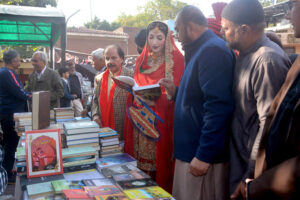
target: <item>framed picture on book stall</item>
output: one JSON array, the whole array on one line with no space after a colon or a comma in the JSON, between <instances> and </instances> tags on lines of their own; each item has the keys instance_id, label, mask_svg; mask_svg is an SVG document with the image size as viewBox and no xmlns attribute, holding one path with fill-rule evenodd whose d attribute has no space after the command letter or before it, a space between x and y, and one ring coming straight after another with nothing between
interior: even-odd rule
<instances>
[{"instance_id":1,"label":"framed picture on book stall","mask_svg":"<svg viewBox=\"0 0 300 200\"><path fill-rule=\"evenodd\" d=\"M27 177L28 178L46 176L54 175L63 173L62 155L60 129L50 129L48 130L40 130L26 131L25 134L26 159Z\"/></svg>"}]
</instances>

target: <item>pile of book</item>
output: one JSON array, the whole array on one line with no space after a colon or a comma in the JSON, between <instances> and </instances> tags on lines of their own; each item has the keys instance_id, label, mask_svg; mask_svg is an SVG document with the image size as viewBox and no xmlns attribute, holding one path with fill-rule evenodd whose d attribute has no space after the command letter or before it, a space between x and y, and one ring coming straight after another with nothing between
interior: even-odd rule
<instances>
[{"instance_id":1,"label":"pile of book","mask_svg":"<svg viewBox=\"0 0 300 200\"><path fill-rule=\"evenodd\" d=\"M94 199L99 200L112 200L110 199L119 200L160 200L174 200L174 198L167 192L160 187L146 174L136 167L136 160L127 154L117 157L115 156L98 159L97 165L103 169L110 169L109 174L103 173L104 176L92 178L88 175L89 171L82 171L72 175L77 177L75 180L65 174L47 177L36 178L32 180L21 180L21 187L26 190L25 194L25 198L36 199L43 197L43 198L54 199L85 199L90 200ZM99 170L105 173L105 170ZM25 181L26 184L22 183Z\"/></svg>"},{"instance_id":2,"label":"pile of book","mask_svg":"<svg viewBox=\"0 0 300 200\"><path fill-rule=\"evenodd\" d=\"M120 144L119 137L118 133L114 130L108 127L104 127L106 128L101 128L99 132L99 136L101 149L100 152L100 157L103 157L115 155L122 154L122 148Z\"/></svg>"},{"instance_id":3,"label":"pile of book","mask_svg":"<svg viewBox=\"0 0 300 200\"><path fill-rule=\"evenodd\" d=\"M85 170L94 169L96 165L96 159L98 156L97 150L93 147L89 146L79 147L68 148L62 149L63 165L63 167L64 173Z\"/></svg>"},{"instance_id":4,"label":"pile of book","mask_svg":"<svg viewBox=\"0 0 300 200\"><path fill-rule=\"evenodd\" d=\"M76 147L80 146L84 147L88 146L92 146L97 149L98 152L100 150L99 141L99 133L100 129L98 124L96 122L92 121L83 121L81 122L77 122L65 123L63 124L65 132L66 138L66 143L67 147Z\"/></svg>"},{"instance_id":5,"label":"pile of book","mask_svg":"<svg viewBox=\"0 0 300 200\"><path fill-rule=\"evenodd\" d=\"M63 168L64 172L71 172L84 170L95 169L96 164L96 160L98 157L98 150L93 147L76 147L72 148L66 148L62 149L62 154ZM17 147L16 156L16 171L19 176L27 175L26 174L26 167L27 169L26 160L26 153L24 145L23 147Z\"/></svg>"},{"instance_id":6,"label":"pile of book","mask_svg":"<svg viewBox=\"0 0 300 200\"><path fill-rule=\"evenodd\" d=\"M64 108L54 108L55 118L56 122L58 123L62 123L70 121L73 121L74 119L74 111L72 107L66 107Z\"/></svg>"},{"instance_id":7,"label":"pile of book","mask_svg":"<svg viewBox=\"0 0 300 200\"><path fill-rule=\"evenodd\" d=\"M14 113L14 118L16 131L19 133L21 133L28 130L32 130L32 113L30 112L23 112L19 113Z\"/></svg>"},{"instance_id":8,"label":"pile of book","mask_svg":"<svg viewBox=\"0 0 300 200\"><path fill-rule=\"evenodd\" d=\"M18 176L26 175L26 156L25 147L17 147L17 150L15 154L15 166L16 172Z\"/></svg>"}]
</instances>

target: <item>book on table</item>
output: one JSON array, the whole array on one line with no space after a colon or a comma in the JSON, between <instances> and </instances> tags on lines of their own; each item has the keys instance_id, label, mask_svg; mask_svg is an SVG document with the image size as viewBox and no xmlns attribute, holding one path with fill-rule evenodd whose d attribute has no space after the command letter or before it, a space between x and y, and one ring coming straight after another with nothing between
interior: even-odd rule
<instances>
[{"instance_id":1,"label":"book on table","mask_svg":"<svg viewBox=\"0 0 300 200\"><path fill-rule=\"evenodd\" d=\"M130 163L134 166L137 166L137 161L131 156L129 154L123 153L123 154L112 156L101 158L97 159L96 163L97 165L97 170L98 168L101 172L101 169L124 164Z\"/></svg>"},{"instance_id":2,"label":"book on table","mask_svg":"<svg viewBox=\"0 0 300 200\"><path fill-rule=\"evenodd\" d=\"M141 199L162 198L168 198L172 199L172 196L167 192L165 190L158 186L152 186L150 187L141 188L126 190L122 191L130 198L128 199Z\"/></svg>"},{"instance_id":3,"label":"book on table","mask_svg":"<svg viewBox=\"0 0 300 200\"><path fill-rule=\"evenodd\" d=\"M112 77L112 78L116 84L116 85L133 93L140 96L145 99L150 100L155 100L160 97L161 93L161 88L159 84L155 84L143 86L139 86L133 78L128 76L115 76L117 77Z\"/></svg>"},{"instance_id":4,"label":"book on table","mask_svg":"<svg viewBox=\"0 0 300 200\"><path fill-rule=\"evenodd\" d=\"M84 122L70 123L64 123L64 128L67 134L68 135L73 134L88 133L95 132L99 133L100 129L98 124L96 122L92 121L82 121Z\"/></svg>"},{"instance_id":5,"label":"book on table","mask_svg":"<svg viewBox=\"0 0 300 200\"><path fill-rule=\"evenodd\" d=\"M33 130L37 130L45 128L49 126L50 124L50 92L48 91L40 91L38 92L33 92L32 95L32 128Z\"/></svg>"},{"instance_id":6,"label":"book on table","mask_svg":"<svg viewBox=\"0 0 300 200\"><path fill-rule=\"evenodd\" d=\"M144 179L132 180L118 181L116 182L117 186L123 190L126 190L140 188L153 186L157 186L157 184L150 178L146 178Z\"/></svg>"},{"instance_id":7,"label":"book on table","mask_svg":"<svg viewBox=\"0 0 300 200\"><path fill-rule=\"evenodd\" d=\"M105 177L110 178L114 175L122 173L126 173L132 171L139 171L139 169L135 166L129 163L127 163L125 164L113 166L107 168L103 168L102 167L101 172Z\"/></svg>"},{"instance_id":8,"label":"book on table","mask_svg":"<svg viewBox=\"0 0 300 200\"><path fill-rule=\"evenodd\" d=\"M86 186L97 186L110 185L114 185L114 183L112 179L102 178L98 179L84 179L83 182L85 185Z\"/></svg>"},{"instance_id":9,"label":"book on table","mask_svg":"<svg viewBox=\"0 0 300 200\"><path fill-rule=\"evenodd\" d=\"M68 189L66 190L62 190L62 191L64 195L67 200L73 200L77 199L84 200L90 200L95 199L89 196L88 195L83 189Z\"/></svg>"}]
</instances>

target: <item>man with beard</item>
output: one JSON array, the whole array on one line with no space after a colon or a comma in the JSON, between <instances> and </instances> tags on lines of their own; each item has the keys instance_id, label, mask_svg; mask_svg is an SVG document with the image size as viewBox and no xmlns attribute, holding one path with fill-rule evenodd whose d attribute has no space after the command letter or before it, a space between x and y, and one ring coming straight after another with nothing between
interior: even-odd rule
<instances>
[{"instance_id":1,"label":"man with beard","mask_svg":"<svg viewBox=\"0 0 300 200\"><path fill-rule=\"evenodd\" d=\"M112 79L112 77L118 76L120 75L133 77L133 72L125 67L121 67L124 61L124 53L122 49L117 45L110 45L104 50L104 54L105 62L107 69L99 75L97 76L95 82L97 83L94 92L94 97L92 107L92 119L99 124L100 127L109 127L115 130L119 133L121 141L123 138L123 134L125 114L125 107L127 99L129 93L125 90L118 87L116 85Z\"/></svg>"},{"instance_id":2,"label":"man with beard","mask_svg":"<svg viewBox=\"0 0 300 200\"><path fill-rule=\"evenodd\" d=\"M228 130L233 109L232 84L235 60L233 52L228 48L223 40L208 29L206 19L200 10L194 6L185 6L177 15L175 25L175 29L185 52L185 61L186 65L178 90L170 79L161 79L160 84L165 87L167 92L175 101L174 124L174 156L176 160L173 187L173 197L179 200L222 199L227 198L228 158L228 145L227 141L229 136Z\"/></svg>"},{"instance_id":3,"label":"man with beard","mask_svg":"<svg viewBox=\"0 0 300 200\"><path fill-rule=\"evenodd\" d=\"M234 75L233 92L235 103L235 108L232 121L232 133L230 139L230 193L232 194L244 185L244 180L253 174L255 161L257 154L258 145L260 140L268 112L273 99L283 83L290 64L289 58L279 46L269 40L264 33L264 12L262 7L258 0L233 0L222 10L222 29L229 46L233 49L239 52L235 68Z\"/></svg>"},{"instance_id":4,"label":"man with beard","mask_svg":"<svg viewBox=\"0 0 300 200\"><path fill-rule=\"evenodd\" d=\"M248 179L245 186L235 193L235 198L242 196L245 200L246 198L251 199L300 199L300 138L299 134L300 130L300 93L299 89L300 85L300 57L298 56L288 73L284 83L274 99L267 117L263 134L260 145L255 167L255 179L253 180ZM294 27L294 33L296 38L300 38L300 0L292 0L292 9L289 17L291 22Z\"/></svg>"}]
</instances>

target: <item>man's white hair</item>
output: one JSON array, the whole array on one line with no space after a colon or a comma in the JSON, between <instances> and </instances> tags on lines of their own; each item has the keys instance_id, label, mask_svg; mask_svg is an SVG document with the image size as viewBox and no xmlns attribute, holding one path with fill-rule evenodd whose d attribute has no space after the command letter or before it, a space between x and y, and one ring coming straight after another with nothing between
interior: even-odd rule
<instances>
[{"instance_id":1,"label":"man's white hair","mask_svg":"<svg viewBox=\"0 0 300 200\"><path fill-rule=\"evenodd\" d=\"M99 48L95 50L91 53L92 56L97 58L98 59L104 59L104 54L103 56L104 50L103 48Z\"/></svg>"},{"instance_id":2,"label":"man's white hair","mask_svg":"<svg viewBox=\"0 0 300 200\"><path fill-rule=\"evenodd\" d=\"M48 63L48 59L47 54L41 51L38 51L34 52L32 57L36 55L37 54L41 55L40 56L40 59L43 61L47 64Z\"/></svg>"}]
</instances>

